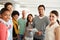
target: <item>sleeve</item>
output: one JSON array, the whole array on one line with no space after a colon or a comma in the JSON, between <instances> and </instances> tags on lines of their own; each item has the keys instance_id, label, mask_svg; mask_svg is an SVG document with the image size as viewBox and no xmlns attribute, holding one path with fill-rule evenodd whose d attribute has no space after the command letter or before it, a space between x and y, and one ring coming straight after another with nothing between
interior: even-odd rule
<instances>
[{"instance_id":1,"label":"sleeve","mask_svg":"<svg viewBox=\"0 0 60 40\"><path fill-rule=\"evenodd\" d=\"M39 31L35 28L32 29L33 34L36 34L34 33Z\"/></svg>"},{"instance_id":2,"label":"sleeve","mask_svg":"<svg viewBox=\"0 0 60 40\"><path fill-rule=\"evenodd\" d=\"M20 22L19 24L20 20L18 20L18 28L20 31Z\"/></svg>"},{"instance_id":3,"label":"sleeve","mask_svg":"<svg viewBox=\"0 0 60 40\"><path fill-rule=\"evenodd\" d=\"M35 28L35 18L33 18L33 28Z\"/></svg>"},{"instance_id":4,"label":"sleeve","mask_svg":"<svg viewBox=\"0 0 60 40\"><path fill-rule=\"evenodd\" d=\"M6 25L0 24L0 40L7 40L7 30L5 26Z\"/></svg>"},{"instance_id":5,"label":"sleeve","mask_svg":"<svg viewBox=\"0 0 60 40\"><path fill-rule=\"evenodd\" d=\"M50 23L49 18L47 16L46 22L46 26Z\"/></svg>"}]
</instances>

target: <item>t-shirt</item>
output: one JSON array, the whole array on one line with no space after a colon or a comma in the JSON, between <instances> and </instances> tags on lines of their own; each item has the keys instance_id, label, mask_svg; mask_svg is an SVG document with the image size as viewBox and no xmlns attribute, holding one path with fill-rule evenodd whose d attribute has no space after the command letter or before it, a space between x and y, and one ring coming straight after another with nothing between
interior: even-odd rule
<instances>
[{"instance_id":1,"label":"t-shirt","mask_svg":"<svg viewBox=\"0 0 60 40\"><path fill-rule=\"evenodd\" d=\"M20 34L24 35L26 24L26 19L24 19L20 18L18 21L18 26L19 24L18 28L19 26L18 30L19 28L19 34Z\"/></svg>"}]
</instances>

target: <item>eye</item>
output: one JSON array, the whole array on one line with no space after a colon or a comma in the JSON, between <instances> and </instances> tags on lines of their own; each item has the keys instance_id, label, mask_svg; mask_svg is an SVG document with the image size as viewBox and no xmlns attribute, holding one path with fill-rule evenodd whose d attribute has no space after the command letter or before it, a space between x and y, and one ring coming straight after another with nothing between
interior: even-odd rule
<instances>
[{"instance_id":1,"label":"eye","mask_svg":"<svg viewBox=\"0 0 60 40\"><path fill-rule=\"evenodd\" d=\"M48 16L51 17L51 16L52 15Z\"/></svg>"},{"instance_id":2,"label":"eye","mask_svg":"<svg viewBox=\"0 0 60 40\"><path fill-rule=\"evenodd\" d=\"M55 17L53 16L52 16L53 18Z\"/></svg>"}]
</instances>

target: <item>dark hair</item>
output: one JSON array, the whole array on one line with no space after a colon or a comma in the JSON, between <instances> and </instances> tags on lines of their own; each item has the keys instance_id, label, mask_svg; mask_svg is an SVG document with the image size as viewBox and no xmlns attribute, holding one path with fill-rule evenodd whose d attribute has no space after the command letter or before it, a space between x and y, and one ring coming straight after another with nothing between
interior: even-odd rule
<instances>
[{"instance_id":1,"label":"dark hair","mask_svg":"<svg viewBox=\"0 0 60 40\"><path fill-rule=\"evenodd\" d=\"M12 16L18 15L19 17L19 12L17 11L13 11L11 16L14 17Z\"/></svg>"},{"instance_id":2,"label":"dark hair","mask_svg":"<svg viewBox=\"0 0 60 40\"><path fill-rule=\"evenodd\" d=\"M59 16L58 11L54 10L53 10L50 12L54 14L58 17ZM57 19L58 24L59 24L59 20Z\"/></svg>"},{"instance_id":3,"label":"dark hair","mask_svg":"<svg viewBox=\"0 0 60 40\"><path fill-rule=\"evenodd\" d=\"M8 9L4 8L2 8L0 13L2 14L6 11L10 11Z\"/></svg>"},{"instance_id":4,"label":"dark hair","mask_svg":"<svg viewBox=\"0 0 60 40\"><path fill-rule=\"evenodd\" d=\"M1 15L1 10L0 13Z\"/></svg>"},{"instance_id":5,"label":"dark hair","mask_svg":"<svg viewBox=\"0 0 60 40\"><path fill-rule=\"evenodd\" d=\"M30 17L28 16L32 16L33 18L33 15L32 14L28 14L27 19L26 27L27 27L29 22L30 22L28 18Z\"/></svg>"},{"instance_id":6,"label":"dark hair","mask_svg":"<svg viewBox=\"0 0 60 40\"><path fill-rule=\"evenodd\" d=\"M4 6L6 9L8 5L12 5L13 7L12 3L8 2L7 3L6 2Z\"/></svg>"},{"instance_id":7,"label":"dark hair","mask_svg":"<svg viewBox=\"0 0 60 40\"><path fill-rule=\"evenodd\" d=\"M41 7L43 7L45 11L45 6L44 5L40 5L39 4L38 9Z\"/></svg>"}]
</instances>

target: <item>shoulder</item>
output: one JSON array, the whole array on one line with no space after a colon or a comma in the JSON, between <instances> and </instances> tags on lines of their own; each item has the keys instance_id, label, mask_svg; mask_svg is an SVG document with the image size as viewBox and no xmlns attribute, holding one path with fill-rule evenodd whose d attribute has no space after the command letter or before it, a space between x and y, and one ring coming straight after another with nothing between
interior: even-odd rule
<instances>
[{"instance_id":1,"label":"shoulder","mask_svg":"<svg viewBox=\"0 0 60 40\"><path fill-rule=\"evenodd\" d=\"M22 18L19 18L18 21L22 20Z\"/></svg>"},{"instance_id":2,"label":"shoulder","mask_svg":"<svg viewBox=\"0 0 60 40\"><path fill-rule=\"evenodd\" d=\"M36 16L33 18L38 18L40 16Z\"/></svg>"},{"instance_id":3,"label":"shoulder","mask_svg":"<svg viewBox=\"0 0 60 40\"><path fill-rule=\"evenodd\" d=\"M0 23L0 30L2 28L3 29L7 28L5 27L7 26L2 23Z\"/></svg>"},{"instance_id":4,"label":"shoulder","mask_svg":"<svg viewBox=\"0 0 60 40\"><path fill-rule=\"evenodd\" d=\"M4 26L4 24L2 23L0 23L0 26Z\"/></svg>"},{"instance_id":5,"label":"shoulder","mask_svg":"<svg viewBox=\"0 0 60 40\"><path fill-rule=\"evenodd\" d=\"M48 19L47 15L46 17L45 15L45 19Z\"/></svg>"},{"instance_id":6,"label":"shoulder","mask_svg":"<svg viewBox=\"0 0 60 40\"><path fill-rule=\"evenodd\" d=\"M35 20L39 17L37 16L33 18Z\"/></svg>"},{"instance_id":7,"label":"shoulder","mask_svg":"<svg viewBox=\"0 0 60 40\"><path fill-rule=\"evenodd\" d=\"M44 20L48 22L49 20L50 19L46 16L45 15Z\"/></svg>"},{"instance_id":8,"label":"shoulder","mask_svg":"<svg viewBox=\"0 0 60 40\"><path fill-rule=\"evenodd\" d=\"M22 18L19 18L20 21Z\"/></svg>"},{"instance_id":9,"label":"shoulder","mask_svg":"<svg viewBox=\"0 0 60 40\"><path fill-rule=\"evenodd\" d=\"M56 30L60 30L60 26L59 25L56 29Z\"/></svg>"},{"instance_id":10,"label":"shoulder","mask_svg":"<svg viewBox=\"0 0 60 40\"><path fill-rule=\"evenodd\" d=\"M55 32L60 32L60 26L59 26L55 28Z\"/></svg>"}]
</instances>

